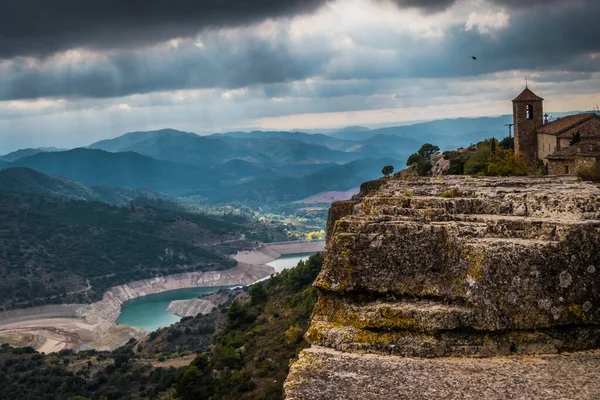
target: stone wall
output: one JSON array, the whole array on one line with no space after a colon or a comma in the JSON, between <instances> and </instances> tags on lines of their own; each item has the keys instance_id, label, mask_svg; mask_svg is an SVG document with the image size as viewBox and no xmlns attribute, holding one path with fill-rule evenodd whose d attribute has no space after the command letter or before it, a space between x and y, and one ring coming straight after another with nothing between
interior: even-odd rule
<instances>
[{"instance_id":1,"label":"stone wall","mask_svg":"<svg viewBox=\"0 0 600 400\"><path fill-rule=\"evenodd\" d=\"M538 149L538 153L537 155L538 159L544 160L548 155L552 154L558 150L558 143L559 141L555 135L545 134L537 134L538 145L537 143Z\"/></svg>"},{"instance_id":2,"label":"stone wall","mask_svg":"<svg viewBox=\"0 0 600 400\"><path fill-rule=\"evenodd\" d=\"M549 160L548 165L548 175L570 175L575 176L582 169L594 167L596 163L596 158L592 157L574 157L573 159L557 160Z\"/></svg>"}]
</instances>

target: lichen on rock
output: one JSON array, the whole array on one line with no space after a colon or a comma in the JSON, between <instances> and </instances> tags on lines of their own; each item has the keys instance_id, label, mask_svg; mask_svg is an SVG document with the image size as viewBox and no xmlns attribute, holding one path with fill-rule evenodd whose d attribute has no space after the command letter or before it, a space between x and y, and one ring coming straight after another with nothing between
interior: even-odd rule
<instances>
[{"instance_id":1,"label":"lichen on rock","mask_svg":"<svg viewBox=\"0 0 600 400\"><path fill-rule=\"evenodd\" d=\"M320 296L307 337L314 344L345 350L430 357L458 355L487 356L515 353L531 353L594 348L599 344L594 335L600 323L600 279L594 272L600 264L600 190L594 185L553 178L499 178L440 177L434 178L386 179L364 187L361 193L350 201L334 203L329 213L327 253L322 271L315 283ZM568 335L576 329L580 334Z\"/></svg>"},{"instance_id":2,"label":"lichen on rock","mask_svg":"<svg viewBox=\"0 0 600 400\"><path fill-rule=\"evenodd\" d=\"M300 354L300 360L293 365L284 389L288 399L378 398L466 398L465 393L486 393L482 398L570 398L580 376L575 370L582 365L600 370L598 352L580 352L600 348L600 211L600 189L594 185L559 177L479 178L446 176L433 178L383 179L364 185L352 201L333 203L328 219L327 250L322 270L314 284L320 293L306 337L313 346ZM470 385L472 378L444 381L446 376L465 376L464 368L477 370L477 383ZM584 398L600 397L600 384L586 385ZM528 384L507 384L515 375ZM563 352L577 352L567 359ZM489 358L480 363L477 358Z\"/></svg>"}]
</instances>

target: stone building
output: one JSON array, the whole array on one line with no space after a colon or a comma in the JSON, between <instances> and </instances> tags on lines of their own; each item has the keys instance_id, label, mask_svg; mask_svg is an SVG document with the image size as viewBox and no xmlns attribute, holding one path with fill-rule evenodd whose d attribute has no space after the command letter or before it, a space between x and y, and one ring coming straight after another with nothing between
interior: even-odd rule
<instances>
[{"instance_id":1,"label":"stone building","mask_svg":"<svg viewBox=\"0 0 600 400\"><path fill-rule=\"evenodd\" d=\"M536 165L541 161L548 169L548 173L554 175L575 175L580 168L594 165L600 157L600 116L594 113L587 113L571 115L548 122L548 116L543 111L543 99L526 87L524 91L513 100L513 115L515 146L515 152L521 155L525 161L531 165Z\"/></svg>"}]
</instances>

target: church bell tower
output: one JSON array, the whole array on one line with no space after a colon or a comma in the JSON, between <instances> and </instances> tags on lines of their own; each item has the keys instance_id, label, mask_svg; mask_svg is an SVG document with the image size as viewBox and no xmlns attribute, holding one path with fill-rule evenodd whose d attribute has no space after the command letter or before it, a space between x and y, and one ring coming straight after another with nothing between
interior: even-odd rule
<instances>
[{"instance_id":1,"label":"church bell tower","mask_svg":"<svg viewBox=\"0 0 600 400\"><path fill-rule=\"evenodd\" d=\"M543 98L535 95L527 86L524 91L513 100L513 116L515 153L520 155L529 165L537 165L538 151L537 130L543 125Z\"/></svg>"}]
</instances>

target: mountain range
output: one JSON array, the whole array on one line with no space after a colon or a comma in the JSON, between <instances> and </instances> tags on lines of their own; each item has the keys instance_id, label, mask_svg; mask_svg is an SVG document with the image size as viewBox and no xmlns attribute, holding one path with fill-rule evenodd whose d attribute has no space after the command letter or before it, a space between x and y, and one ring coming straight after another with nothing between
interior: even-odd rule
<instances>
[{"instance_id":1,"label":"mountain range","mask_svg":"<svg viewBox=\"0 0 600 400\"><path fill-rule=\"evenodd\" d=\"M16 188L20 184L36 188L34 193L61 195L68 192L71 197L120 204L136 197L149 198L164 195L182 197L193 196L209 203L224 203L234 201L258 203L288 202L302 199L326 191L344 191L358 186L361 182L379 177L383 165L394 165L398 170L404 167L405 160L425 142L433 143L444 149L465 146L489 137L503 137L507 135L506 123L510 122L510 116L439 120L410 125L373 129L361 127L349 127L325 134L294 131L263 131L219 133L206 136L170 129L145 132L130 132L118 137L93 143L86 147L69 150L50 148L22 149L0 157L0 169L8 169L8 173L0 175L0 189ZM31 170L46 174L48 178L36 175Z\"/></svg>"},{"instance_id":2,"label":"mountain range","mask_svg":"<svg viewBox=\"0 0 600 400\"><path fill-rule=\"evenodd\" d=\"M98 201L113 205L123 205L140 198L152 200L162 199L167 200L168 198L151 191L140 189L132 189L116 187L90 186L65 178L44 174L29 168L21 168L15 167L0 171L0 191L9 192L20 192L53 197L69 200L75 200Z\"/></svg>"}]
</instances>

